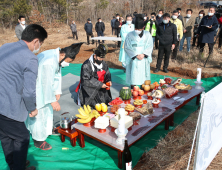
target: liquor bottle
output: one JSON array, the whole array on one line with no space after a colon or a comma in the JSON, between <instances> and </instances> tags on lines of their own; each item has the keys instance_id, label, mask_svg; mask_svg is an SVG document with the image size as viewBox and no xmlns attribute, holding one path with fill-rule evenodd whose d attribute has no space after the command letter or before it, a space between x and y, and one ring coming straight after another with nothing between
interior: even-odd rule
<instances>
[{"instance_id":1,"label":"liquor bottle","mask_svg":"<svg viewBox=\"0 0 222 170\"><path fill-rule=\"evenodd\" d=\"M128 144L127 140L125 140L125 144L123 152L123 169L126 170L132 170L132 159Z\"/></svg>"}]
</instances>

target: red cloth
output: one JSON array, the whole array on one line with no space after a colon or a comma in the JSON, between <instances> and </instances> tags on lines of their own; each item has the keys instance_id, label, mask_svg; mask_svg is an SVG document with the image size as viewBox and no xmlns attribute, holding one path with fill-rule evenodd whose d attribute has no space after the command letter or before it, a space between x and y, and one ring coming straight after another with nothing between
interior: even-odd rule
<instances>
[{"instance_id":1,"label":"red cloth","mask_svg":"<svg viewBox=\"0 0 222 170\"><path fill-rule=\"evenodd\" d=\"M220 19L217 19L220 25L221 23L222 25L222 17L218 18Z\"/></svg>"},{"instance_id":2,"label":"red cloth","mask_svg":"<svg viewBox=\"0 0 222 170\"><path fill-rule=\"evenodd\" d=\"M98 79L98 81L102 82L103 84L104 82L106 71L104 70L102 71L97 71ZM81 81L81 79L75 91L77 94L78 92L80 87Z\"/></svg>"}]
</instances>

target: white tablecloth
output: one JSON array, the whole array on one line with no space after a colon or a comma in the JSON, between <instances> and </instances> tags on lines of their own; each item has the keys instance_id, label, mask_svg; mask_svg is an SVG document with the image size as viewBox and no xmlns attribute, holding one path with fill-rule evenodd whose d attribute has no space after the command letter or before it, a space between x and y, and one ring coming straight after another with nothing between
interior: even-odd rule
<instances>
[{"instance_id":1,"label":"white tablecloth","mask_svg":"<svg viewBox=\"0 0 222 170\"><path fill-rule=\"evenodd\" d=\"M94 40L100 40L113 41L121 41L121 37L94 37L89 39Z\"/></svg>"}]
</instances>

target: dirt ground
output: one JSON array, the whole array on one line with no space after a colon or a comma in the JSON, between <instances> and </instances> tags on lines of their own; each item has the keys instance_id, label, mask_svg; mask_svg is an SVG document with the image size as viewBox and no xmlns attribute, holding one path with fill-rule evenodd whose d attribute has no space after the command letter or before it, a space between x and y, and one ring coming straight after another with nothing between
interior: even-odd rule
<instances>
[{"instance_id":1,"label":"dirt ground","mask_svg":"<svg viewBox=\"0 0 222 170\"><path fill-rule=\"evenodd\" d=\"M187 164L193 136L196 124L197 116L198 112L195 112L182 124L178 126L175 130L169 133L165 138L158 141L158 145L150 151L145 153L140 160L134 170L144 170L148 169L157 170L163 170L161 169L171 170L186 169ZM219 50L215 46L213 57L212 55L210 59L206 68L203 67L203 64L207 56L208 51L206 47L205 54L202 58L198 57L198 50L193 48L189 54L184 51L178 53L178 60L174 62L170 60L169 67L170 72L167 74L161 71L157 74L167 75L176 77L189 78L196 78L197 72L196 74L197 67L202 68L203 72L202 77L204 78L216 76L221 76L221 65L220 67L221 59L220 60L221 54ZM62 48L70 45L77 42L86 42L86 35L83 28L83 24L77 24L78 34L79 40L74 40L72 37L71 32L68 26L63 25L59 28L52 28L48 29L48 37L45 41L41 48L41 52L49 49ZM105 60L111 68L123 69L121 62L118 61L119 51L116 47L116 43L111 41L106 41L105 44L107 44L109 48L109 52L106 56ZM90 57L96 47L96 44L92 45L92 44L89 45L83 44L80 51L75 60L74 63L82 63ZM5 30L0 32L0 46L4 44L17 41L14 31ZM222 169L221 163L222 161L222 150L221 150L208 168L210 170L215 170ZM153 61L151 64L151 74L155 69L158 51L154 49L153 54ZM107 23L106 26L105 36L111 36L111 28L109 23ZM94 36L97 36L95 32L94 30ZM191 163L191 168L193 165Z\"/></svg>"}]
</instances>

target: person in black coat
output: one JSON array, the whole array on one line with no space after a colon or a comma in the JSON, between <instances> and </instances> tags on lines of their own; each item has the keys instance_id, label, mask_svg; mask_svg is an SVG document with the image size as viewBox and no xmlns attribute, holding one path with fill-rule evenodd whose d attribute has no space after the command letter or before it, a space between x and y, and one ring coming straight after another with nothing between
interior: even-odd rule
<instances>
[{"instance_id":1,"label":"person in black coat","mask_svg":"<svg viewBox=\"0 0 222 170\"><path fill-rule=\"evenodd\" d=\"M147 13L142 14L144 15L144 31L145 29L145 28L149 20L149 17L147 17Z\"/></svg>"},{"instance_id":2,"label":"person in black coat","mask_svg":"<svg viewBox=\"0 0 222 170\"><path fill-rule=\"evenodd\" d=\"M197 34L196 36L199 37L200 45L200 53L203 53L204 47L206 42L207 44L208 42L209 51L209 55L211 55L213 51L214 41L214 36L216 35L216 31L218 27L218 21L215 15L214 16L215 11L215 7L210 7L209 10L208 15L204 17L202 19L198 29Z\"/></svg>"},{"instance_id":3,"label":"person in black coat","mask_svg":"<svg viewBox=\"0 0 222 170\"><path fill-rule=\"evenodd\" d=\"M101 18L98 18L98 22L96 24L95 29L97 33L98 38L100 36L104 36L105 26L106 25L102 22ZM101 42L104 43L104 40ZM100 43L100 39L98 42Z\"/></svg>"},{"instance_id":4,"label":"person in black coat","mask_svg":"<svg viewBox=\"0 0 222 170\"><path fill-rule=\"evenodd\" d=\"M175 48L175 45L177 41L177 30L176 25L170 22L170 14L166 13L163 16L163 22L159 24L159 25L157 28L157 32L156 37L159 41L159 47L157 63L155 73L159 72L164 54L165 54L163 70L164 72L168 73L167 66L168 68L169 63L169 59L171 51L172 50Z\"/></svg>"},{"instance_id":5,"label":"person in black coat","mask_svg":"<svg viewBox=\"0 0 222 170\"><path fill-rule=\"evenodd\" d=\"M162 24L163 19L162 14L163 16L163 10L159 10L158 15L156 17L156 21L158 24L158 26L161 22ZM159 46L157 38L155 38L155 47L157 50Z\"/></svg>"},{"instance_id":6,"label":"person in black coat","mask_svg":"<svg viewBox=\"0 0 222 170\"><path fill-rule=\"evenodd\" d=\"M133 14L133 19L132 24L135 24L137 12L135 11Z\"/></svg>"},{"instance_id":7,"label":"person in black coat","mask_svg":"<svg viewBox=\"0 0 222 170\"><path fill-rule=\"evenodd\" d=\"M182 21L183 27L184 25L183 16L181 14L181 8L179 8L175 9L179 12L178 19L180 19Z\"/></svg>"},{"instance_id":8,"label":"person in black coat","mask_svg":"<svg viewBox=\"0 0 222 170\"><path fill-rule=\"evenodd\" d=\"M88 17L87 22L84 27L85 31L86 31L87 39L87 45L91 44L89 42L89 36L91 36L93 38L94 37L92 29L93 29L93 25L92 25L90 17L89 19ZM94 40L92 40L92 44L94 44Z\"/></svg>"},{"instance_id":9,"label":"person in black coat","mask_svg":"<svg viewBox=\"0 0 222 170\"><path fill-rule=\"evenodd\" d=\"M115 28L116 28L117 37L120 37L120 32L121 28L120 21L120 15L118 14L116 14ZM118 41L118 47L120 47L121 41Z\"/></svg>"}]
</instances>

